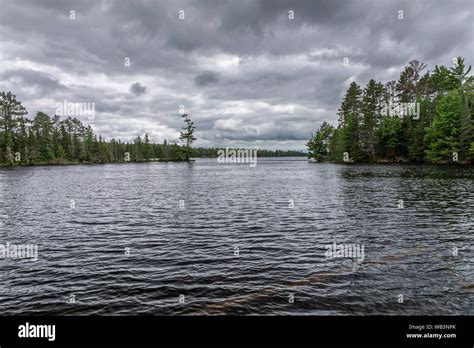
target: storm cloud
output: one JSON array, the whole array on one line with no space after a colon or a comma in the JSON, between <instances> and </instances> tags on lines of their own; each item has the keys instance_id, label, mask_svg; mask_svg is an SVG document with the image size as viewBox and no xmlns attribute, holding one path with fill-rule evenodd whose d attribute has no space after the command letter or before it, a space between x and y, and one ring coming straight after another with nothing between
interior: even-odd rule
<instances>
[{"instance_id":1,"label":"storm cloud","mask_svg":"<svg viewBox=\"0 0 474 348\"><path fill-rule=\"evenodd\" d=\"M425 0L412 1L318 0L298 1L264 0L223 1L219 0L171 1L50 1L0 0L0 90L12 91L28 110L31 118L38 110L53 114L57 102L95 102L97 116L92 120L83 120L108 139L117 138L128 140L147 132L154 142L178 141L182 110L188 113L197 127L197 146L257 146L261 148L304 149L306 141L323 121L336 122L340 100L351 80L363 85L372 77L383 82L397 78L404 65L413 59L424 60L432 70L436 64L450 65L454 56L463 56L469 65L474 63L473 32L473 6L470 0L439 1Z\"/></svg>"},{"instance_id":2,"label":"storm cloud","mask_svg":"<svg viewBox=\"0 0 474 348\"><path fill-rule=\"evenodd\" d=\"M138 95L144 94L146 91L146 87L141 85L139 82L138 82L131 84L130 90L133 94Z\"/></svg>"},{"instance_id":3,"label":"storm cloud","mask_svg":"<svg viewBox=\"0 0 474 348\"><path fill-rule=\"evenodd\" d=\"M198 86L203 86L211 84L217 83L219 79L217 74L211 71L206 71L196 76L195 81Z\"/></svg>"}]
</instances>

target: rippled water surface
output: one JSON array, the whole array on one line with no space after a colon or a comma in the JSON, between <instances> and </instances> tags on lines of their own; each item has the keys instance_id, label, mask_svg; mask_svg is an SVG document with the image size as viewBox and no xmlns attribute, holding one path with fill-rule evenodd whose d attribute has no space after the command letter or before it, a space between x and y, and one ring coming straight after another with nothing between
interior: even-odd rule
<instances>
[{"instance_id":1,"label":"rippled water surface","mask_svg":"<svg viewBox=\"0 0 474 348\"><path fill-rule=\"evenodd\" d=\"M152 314L264 314L277 315L300 314L324 315L411 314L474 314L473 225L472 215L474 203L473 167L313 164L297 158L260 159L255 169L246 164L220 164L211 159L199 159L193 164L168 163L92 165L10 168L0 168L0 244L34 243L38 245L38 260L0 258L0 313L5 314L111 315ZM364 246L364 260L358 263L354 259L326 257L326 244L338 243ZM67 303L74 295L75 303Z\"/></svg>"}]
</instances>

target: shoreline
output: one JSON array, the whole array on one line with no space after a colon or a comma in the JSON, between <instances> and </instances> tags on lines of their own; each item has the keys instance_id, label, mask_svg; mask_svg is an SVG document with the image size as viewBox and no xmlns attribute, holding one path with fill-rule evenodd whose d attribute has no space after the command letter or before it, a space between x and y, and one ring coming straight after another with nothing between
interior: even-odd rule
<instances>
[{"instance_id":1,"label":"shoreline","mask_svg":"<svg viewBox=\"0 0 474 348\"><path fill-rule=\"evenodd\" d=\"M75 162L53 163L12 164L14 165L0 163L0 168L32 167L37 167L44 166L48 167L53 166L57 166L94 165L121 164L138 164L161 163L192 163L196 162L196 159L218 159L215 157L197 157L188 161L184 160L166 160L140 161L105 162ZM364 165L371 166L384 165L405 166L409 165L416 166L456 166L467 167L474 164L469 162L456 162L434 163L410 162L383 161L367 162L354 162L332 161L325 161L311 162L306 158L299 161L304 162L302 161L313 164L331 164L354 165ZM270 156L272 157L260 157L263 158L270 158L274 159L283 158L294 158L295 156ZM304 157L302 156L296 156L296 157Z\"/></svg>"}]
</instances>

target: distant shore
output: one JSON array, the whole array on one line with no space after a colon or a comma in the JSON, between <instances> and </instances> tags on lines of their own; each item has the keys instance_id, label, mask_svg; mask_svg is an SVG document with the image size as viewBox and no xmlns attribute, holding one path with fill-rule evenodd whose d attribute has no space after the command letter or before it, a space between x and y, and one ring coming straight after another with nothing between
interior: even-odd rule
<instances>
[{"instance_id":1,"label":"distant shore","mask_svg":"<svg viewBox=\"0 0 474 348\"><path fill-rule=\"evenodd\" d=\"M134 164L157 163L192 163L196 162L196 159L218 159L215 157L194 157L188 161L179 159L158 159L138 161L128 161L106 162L84 162L62 161L58 163L43 162L37 163L14 163L12 164L0 163L0 168L26 167L47 166L62 166L85 165L95 165L118 164ZM292 158L296 157L303 158L298 161L308 161L308 163L319 164L333 164L356 165L400 165L435 166L466 166L473 165L473 163L464 161L464 162L425 163L417 162L384 160L369 162L360 162L328 161L317 161L313 162L309 159L302 156L261 156L260 158Z\"/></svg>"}]
</instances>

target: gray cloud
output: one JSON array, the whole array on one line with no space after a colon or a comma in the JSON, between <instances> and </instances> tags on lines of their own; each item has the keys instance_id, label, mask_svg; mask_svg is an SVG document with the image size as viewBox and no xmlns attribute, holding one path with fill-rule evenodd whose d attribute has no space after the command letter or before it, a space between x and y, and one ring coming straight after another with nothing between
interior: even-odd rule
<instances>
[{"instance_id":1,"label":"gray cloud","mask_svg":"<svg viewBox=\"0 0 474 348\"><path fill-rule=\"evenodd\" d=\"M42 72L29 69L24 69L20 68L16 69L7 70L1 73L0 74L0 79L2 79L4 84L13 84L18 86L31 88L35 88L35 96L41 96L46 95L55 91L66 89L67 87L63 85L51 75L47 73Z\"/></svg>"},{"instance_id":2,"label":"gray cloud","mask_svg":"<svg viewBox=\"0 0 474 348\"><path fill-rule=\"evenodd\" d=\"M206 71L196 76L194 80L195 80L196 85L200 86L204 86L217 83L219 80L219 76L218 74L211 71Z\"/></svg>"},{"instance_id":3,"label":"gray cloud","mask_svg":"<svg viewBox=\"0 0 474 348\"><path fill-rule=\"evenodd\" d=\"M137 96L145 93L146 91L146 87L141 85L139 82L138 82L131 84L130 90L133 94L137 95Z\"/></svg>"},{"instance_id":4,"label":"gray cloud","mask_svg":"<svg viewBox=\"0 0 474 348\"><path fill-rule=\"evenodd\" d=\"M469 0L440 1L336 0L258 0L96 1L83 0L67 1L0 0L0 68L0 89L13 91L32 115L38 110L53 113L56 103L65 100L76 102L95 102L97 115L94 120L83 120L108 139L113 137L128 140L147 131L154 141L177 141L182 121L179 115L182 105L197 127L198 145L213 146L243 145L264 147L304 149L306 140L323 120L335 122L340 100L349 81L355 80L362 85L372 78L382 81L398 78L400 70L412 59L424 60L432 70L435 64L450 64L452 57L462 55L470 65L474 63L472 35L473 10ZM294 11L294 19L287 18L289 10ZM186 14L184 19L178 18L181 10ZM403 19L399 19L399 11L403 11ZM75 11L75 18L71 19L71 11ZM347 57L348 67L342 64ZM291 106L295 113L287 112Z\"/></svg>"}]
</instances>

